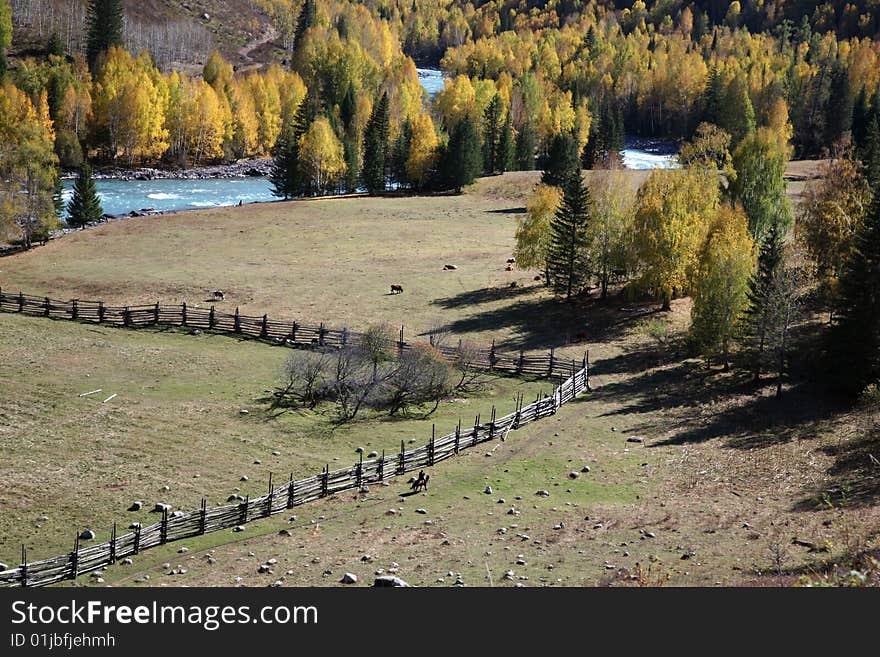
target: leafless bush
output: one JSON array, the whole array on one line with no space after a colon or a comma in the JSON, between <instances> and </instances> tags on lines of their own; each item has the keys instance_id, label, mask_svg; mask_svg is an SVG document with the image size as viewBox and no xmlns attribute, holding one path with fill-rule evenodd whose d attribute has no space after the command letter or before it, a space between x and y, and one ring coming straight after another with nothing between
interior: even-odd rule
<instances>
[{"instance_id":1,"label":"leafless bush","mask_svg":"<svg viewBox=\"0 0 880 657\"><path fill-rule=\"evenodd\" d=\"M417 345L412 350L403 353L382 387L383 404L387 407L390 414L407 413L410 407L416 404L433 402L434 406L428 414L435 412L443 397L451 392L450 379L450 367L437 349L428 345Z\"/></svg>"},{"instance_id":2,"label":"leafless bush","mask_svg":"<svg viewBox=\"0 0 880 657\"><path fill-rule=\"evenodd\" d=\"M285 362L284 371L284 386L276 392L273 407L283 403L288 403L292 402L314 408L322 399L326 398L329 384L328 376L331 368L332 355L325 353L306 351L293 351Z\"/></svg>"},{"instance_id":3,"label":"leafless bush","mask_svg":"<svg viewBox=\"0 0 880 657\"><path fill-rule=\"evenodd\" d=\"M479 347L473 343L462 341L459 346L456 356L452 364L459 380L452 386L456 391L465 392L472 392L481 388L486 380L484 370L477 365L482 357Z\"/></svg>"}]
</instances>

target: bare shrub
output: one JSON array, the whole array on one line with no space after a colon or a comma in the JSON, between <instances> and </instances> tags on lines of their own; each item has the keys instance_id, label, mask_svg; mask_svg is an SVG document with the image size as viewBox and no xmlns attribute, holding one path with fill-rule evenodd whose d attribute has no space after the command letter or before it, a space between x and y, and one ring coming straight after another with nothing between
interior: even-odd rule
<instances>
[{"instance_id":1,"label":"bare shrub","mask_svg":"<svg viewBox=\"0 0 880 657\"><path fill-rule=\"evenodd\" d=\"M437 348L428 345L417 345L403 354L383 385L383 405L387 407L390 414L407 413L409 408L414 405L433 402L434 406L427 414L429 415L435 411L443 397L451 392L450 379L450 367Z\"/></svg>"}]
</instances>

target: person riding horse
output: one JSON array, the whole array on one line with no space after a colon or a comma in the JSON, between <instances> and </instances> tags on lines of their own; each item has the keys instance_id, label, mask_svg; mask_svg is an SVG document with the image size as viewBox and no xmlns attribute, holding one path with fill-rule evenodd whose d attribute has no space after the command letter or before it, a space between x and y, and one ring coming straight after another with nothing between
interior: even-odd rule
<instances>
[{"instance_id":1,"label":"person riding horse","mask_svg":"<svg viewBox=\"0 0 880 657\"><path fill-rule=\"evenodd\" d=\"M429 477L429 475L424 474L424 470L421 470L417 478L413 482L411 488L413 491L417 491L422 487L426 492L427 488L427 484Z\"/></svg>"}]
</instances>

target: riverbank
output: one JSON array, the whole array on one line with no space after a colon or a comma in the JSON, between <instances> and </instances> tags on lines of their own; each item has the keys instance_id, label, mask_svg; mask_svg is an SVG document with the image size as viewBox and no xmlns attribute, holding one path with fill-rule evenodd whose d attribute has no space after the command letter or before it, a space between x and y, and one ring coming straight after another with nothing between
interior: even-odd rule
<instances>
[{"instance_id":1,"label":"riverbank","mask_svg":"<svg viewBox=\"0 0 880 657\"><path fill-rule=\"evenodd\" d=\"M272 158L254 158L239 160L233 163L184 168L156 168L146 167L134 168L112 167L96 167L92 176L97 180L140 181L163 180L201 180L261 177L269 175L272 163ZM62 177L69 180L75 177L75 172L69 172Z\"/></svg>"}]
</instances>

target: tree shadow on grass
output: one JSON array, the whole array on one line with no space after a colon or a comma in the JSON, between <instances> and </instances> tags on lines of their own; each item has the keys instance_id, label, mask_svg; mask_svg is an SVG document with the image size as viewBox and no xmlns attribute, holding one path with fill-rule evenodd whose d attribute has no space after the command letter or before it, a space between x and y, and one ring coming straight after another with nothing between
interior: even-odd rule
<instances>
[{"instance_id":1,"label":"tree shadow on grass","mask_svg":"<svg viewBox=\"0 0 880 657\"><path fill-rule=\"evenodd\" d=\"M808 491L806 497L794 505L794 511L813 511L827 509L829 505L822 501L824 497L831 504L837 507L859 507L870 506L880 502L880 426L875 423L860 437L838 444L821 447L819 451L836 459L828 470L822 484L812 491Z\"/></svg>"},{"instance_id":2,"label":"tree shadow on grass","mask_svg":"<svg viewBox=\"0 0 880 657\"><path fill-rule=\"evenodd\" d=\"M525 214L527 210L525 207L513 207L509 208L505 208L486 210L485 213L502 214Z\"/></svg>"},{"instance_id":3,"label":"tree shadow on grass","mask_svg":"<svg viewBox=\"0 0 880 657\"><path fill-rule=\"evenodd\" d=\"M480 290L463 292L452 297L437 299L431 303L447 309L472 307L494 302L509 301L505 306L481 309L466 317L450 322L439 329L453 333L478 333L487 331L510 330L513 336L497 344L500 349L547 349L581 343L609 341L619 337L638 320L653 311L655 304L641 304L648 309L643 312L622 312L622 308L635 308L636 304L628 303L618 298L610 298L603 301L589 294L583 294L570 301L545 296L539 297L533 293L545 288L538 286L520 288L485 288Z\"/></svg>"}]
</instances>

